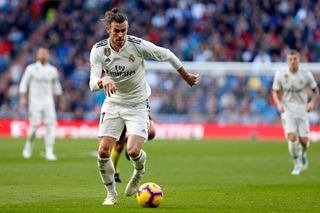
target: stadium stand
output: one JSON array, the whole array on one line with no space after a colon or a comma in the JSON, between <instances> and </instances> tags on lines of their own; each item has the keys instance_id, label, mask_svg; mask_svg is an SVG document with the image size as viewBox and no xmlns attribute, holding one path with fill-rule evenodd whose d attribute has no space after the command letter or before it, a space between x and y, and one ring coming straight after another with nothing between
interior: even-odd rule
<instances>
[{"instance_id":1,"label":"stadium stand","mask_svg":"<svg viewBox=\"0 0 320 213\"><path fill-rule=\"evenodd\" d=\"M22 1L14 0L0 2L0 118L16 118L25 116L25 113L17 113L19 97L18 92L18 85L25 66L35 60L34 53L38 46L48 47L52 54L52 61L59 69L64 91L64 102L57 106L59 119L80 119L91 120L98 119L101 102L105 99L103 93L97 93L94 97L88 89L89 65L89 55L92 45L107 36L99 20L104 11L116 6L125 12L129 19L129 33L144 38L164 47L169 47L182 61L215 61L260 62L267 63L284 61L286 52L291 48L298 49L301 53L303 62L318 62L320 58L320 2L315 0L305 1L294 0L290 1L284 0L279 1L269 0L262 1L250 0L211 1L205 0L192 1L152 0L123 1L113 0L59 1L30 0ZM272 77L256 75L230 75L224 76L204 75L199 86L189 91L175 73L148 72L148 79L153 91L151 101L152 112L157 119L168 121L209 121L221 123L276 123L279 118L270 97ZM310 121L320 123L319 116ZM317 82L320 82L320 75L316 74ZM314 115L320 114L317 110Z\"/></svg>"}]
</instances>

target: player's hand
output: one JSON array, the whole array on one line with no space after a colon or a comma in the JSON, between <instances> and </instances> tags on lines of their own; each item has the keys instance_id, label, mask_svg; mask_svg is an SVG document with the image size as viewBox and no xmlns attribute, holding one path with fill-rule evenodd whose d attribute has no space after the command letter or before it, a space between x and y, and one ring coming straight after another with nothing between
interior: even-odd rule
<instances>
[{"instance_id":1,"label":"player's hand","mask_svg":"<svg viewBox=\"0 0 320 213\"><path fill-rule=\"evenodd\" d=\"M105 95L109 97L116 92L117 88L113 80L108 77L109 76L105 76L100 80L102 81L102 85L104 89Z\"/></svg>"},{"instance_id":2,"label":"player's hand","mask_svg":"<svg viewBox=\"0 0 320 213\"><path fill-rule=\"evenodd\" d=\"M197 85L199 81L199 74L195 74L189 73L187 75L183 76L184 80L192 87L193 85Z\"/></svg>"},{"instance_id":3,"label":"player's hand","mask_svg":"<svg viewBox=\"0 0 320 213\"><path fill-rule=\"evenodd\" d=\"M307 105L307 112L310 112L314 110L315 104L313 102L309 102Z\"/></svg>"},{"instance_id":4,"label":"player's hand","mask_svg":"<svg viewBox=\"0 0 320 213\"><path fill-rule=\"evenodd\" d=\"M283 113L284 112L284 108L282 104L280 102L277 106L277 108L279 113Z\"/></svg>"},{"instance_id":5,"label":"player's hand","mask_svg":"<svg viewBox=\"0 0 320 213\"><path fill-rule=\"evenodd\" d=\"M27 112L28 99L26 93L25 95L21 95L20 98L18 109L19 118L20 117L25 117L25 116Z\"/></svg>"},{"instance_id":6,"label":"player's hand","mask_svg":"<svg viewBox=\"0 0 320 213\"><path fill-rule=\"evenodd\" d=\"M180 67L177 71L188 84L192 87L194 85L198 84L199 80L199 74L195 74L189 73L183 68L185 67Z\"/></svg>"}]
</instances>

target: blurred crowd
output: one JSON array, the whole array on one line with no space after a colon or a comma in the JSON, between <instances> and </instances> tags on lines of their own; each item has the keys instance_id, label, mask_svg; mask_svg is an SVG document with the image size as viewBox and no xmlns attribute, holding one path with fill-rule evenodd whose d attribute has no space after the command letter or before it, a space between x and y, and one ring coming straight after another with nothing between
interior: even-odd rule
<instances>
[{"instance_id":1,"label":"blurred crowd","mask_svg":"<svg viewBox=\"0 0 320 213\"><path fill-rule=\"evenodd\" d=\"M92 45L108 36L100 20L106 10L116 7L126 13L129 19L129 33L150 41L158 45L169 48L183 61L231 61L268 63L269 62L283 62L287 51L292 48L300 50L303 62L318 62L320 58L320 2L316 0L198 0L139 0L131 1L109 0L75 0L71 1L19 0L0 0L0 117L16 118L26 115L18 107L19 99L18 86L26 65L35 61L35 50L41 46L49 48L52 55L51 62L58 67L64 92L63 102L59 103L57 107L59 119L80 119L91 120L98 119L101 104L105 98L103 92L93 93L88 89L89 67L89 56ZM277 123L279 118L270 97L272 76L218 76L210 75L202 76L200 86L189 89L176 73L148 72L147 78L152 88L151 109L156 119L166 121L212 121L222 123ZM311 116L314 123L320 123L317 111ZM316 75L318 83L320 78Z\"/></svg>"}]
</instances>

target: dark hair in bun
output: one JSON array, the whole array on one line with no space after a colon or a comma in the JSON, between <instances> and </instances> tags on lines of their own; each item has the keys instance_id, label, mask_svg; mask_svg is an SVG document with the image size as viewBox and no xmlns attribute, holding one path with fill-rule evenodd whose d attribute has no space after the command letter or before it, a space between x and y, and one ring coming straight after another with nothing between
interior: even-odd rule
<instances>
[{"instance_id":1,"label":"dark hair in bun","mask_svg":"<svg viewBox=\"0 0 320 213\"><path fill-rule=\"evenodd\" d=\"M112 10L105 12L104 18L101 20L108 26L110 26L112 22L122 23L126 21L128 21L127 17L124 13L120 12L118 8L113 8Z\"/></svg>"}]
</instances>

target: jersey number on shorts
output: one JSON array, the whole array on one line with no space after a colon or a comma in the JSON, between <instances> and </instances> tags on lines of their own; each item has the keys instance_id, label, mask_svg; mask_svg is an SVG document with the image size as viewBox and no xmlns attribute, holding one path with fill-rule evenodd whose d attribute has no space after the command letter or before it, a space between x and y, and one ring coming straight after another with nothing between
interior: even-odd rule
<instances>
[{"instance_id":1,"label":"jersey number on shorts","mask_svg":"<svg viewBox=\"0 0 320 213\"><path fill-rule=\"evenodd\" d=\"M102 124L104 121L105 112L103 112L101 118L100 123Z\"/></svg>"}]
</instances>

